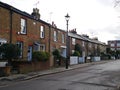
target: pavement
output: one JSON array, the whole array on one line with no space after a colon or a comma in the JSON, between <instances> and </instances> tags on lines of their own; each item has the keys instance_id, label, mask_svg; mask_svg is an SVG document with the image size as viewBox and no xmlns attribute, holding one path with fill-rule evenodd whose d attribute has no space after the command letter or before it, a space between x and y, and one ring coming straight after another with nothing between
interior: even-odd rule
<instances>
[{"instance_id":1,"label":"pavement","mask_svg":"<svg viewBox=\"0 0 120 90\"><path fill-rule=\"evenodd\" d=\"M105 60L101 61L95 62L80 64L74 65L70 65L68 69L67 69L64 67L52 68L48 70L45 70L36 72L32 72L25 74L15 74L8 76L4 77L0 77L0 87L3 86L5 86L11 84L11 82L15 82L28 80L42 76L52 74L63 72L76 69L85 67L93 65L105 63L113 61L114 60Z\"/></svg>"}]
</instances>

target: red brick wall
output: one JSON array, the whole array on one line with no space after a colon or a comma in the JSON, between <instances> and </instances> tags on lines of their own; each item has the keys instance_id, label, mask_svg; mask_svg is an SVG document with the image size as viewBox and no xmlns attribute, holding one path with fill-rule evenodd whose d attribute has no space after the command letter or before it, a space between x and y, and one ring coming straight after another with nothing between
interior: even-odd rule
<instances>
[{"instance_id":1,"label":"red brick wall","mask_svg":"<svg viewBox=\"0 0 120 90\"><path fill-rule=\"evenodd\" d=\"M28 17L24 15L17 13L13 11L12 16L12 43L16 44L17 41L22 41L24 46L23 47L23 56L22 60L27 60L27 56L28 52L27 53L28 47L29 45L33 45L35 41L40 42L40 44L45 44L46 51L49 52L50 52L51 55L50 60L53 60L52 52L52 48L54 47L58 49L62 48L60 47L62 46L66 46L66 43L62 43L62 33L64 33L65 35L66 32L59 29L55 27L52 27L52 25L50 29L50 26L42 21L35 20ZM0 7L0 14L1 12L0 17L0 38L3 38L6 39L9 43L10 39L10 23L11 25L10 20L10 11L11 10L7 9ZM23 35L24 34L19 34L17 33L21 31L21 18L24 18L27 22L27 34ZM45 28L45 38L40 38L40 27L42 24ZM58 41L56 42L54 42L53 37L54 31L55 29L58 33ZM50 31L51 29L51 33ZM52 66L51 64L50 66Z\"/></svg>"},{"instance_id":2,"label":"red brick wall","mask_svg":"<svg viewBox=\"0 0 120 90\"><path fill-rule=\"evenodd\" d=\"M39 21L29 18L28 17L18 13L14 12L12 14L12 43L16 44L17 41L22 41L24 46L23 47L23 58L20 60L27 60L27 56L28 52L27 53L28 47L29 45L33 45L35 41L40 42L40 44L45 44L46 50L48 53L49 49L49 42L48 44L49 38L49 26L46 24L40 21ZM0 38L3 38L6 39L9 43L10 39L10 23L11 25L10 20L10 10L0 7L0 14L1 12L0 17ZM21 18L24 18L27 22L27 34L23 35L24 34L19 34L17 33L21 31ZM45 38L41 39L40 36L40 26L43 25L45 26ZM51 66L48 64L46 65L49 65L45 67L47 67Z\"/></svg>"},{"instance_id":3,"label":"red brick wall","mask_svg":"<svg viewBox=\"0 0 120 90\"><path fill-rule=\"evenodd\" d=\"M10 12L8 10L1 7L0 8L0 38L4 38L4 39L8 40L9 43L10 34L9 36L10 28Z\"/></svg>"},{"instance_id":4,"label":"red brick wall","mask_svg":"<svg viewBox=\"0 0 120 90\"><path fill-rule=\"evenodd\" d=\"M50 68L49 65L49 61L45 62L35 62L27 63L23 63L19 64L19 73L26 73L30 72L37 71L45 70Z\"/></svg>"},{"instance_id":5,"label":"red brick wall","mask_svg":"<svg viewBox=\"0 0 120 90\"><path fill-rule=\"evenodd\" d=\"M25 58L26 60L27 54L27 50L29 45L34 45L32 44L36 41L41 42L41 44L45 44L46 47L46 51L48 51L49 46L48 48L49 42L48 44L49 37L48 39L49 35L49 26L43 23L42 23L39 21L34 20L20 14L13 12L12 15L12 43L16 43L17 41L21 41L25 44L23 44L24 46L23 51L24 49L23 54L23 58ZM7 39L8 43L10 39L10 10L2 8L1 6L0 8L0 14L1 12L0 17L0 38L2 38ZM24 34L19 34L17 33L21 31L21 18L24 18L27 22L27 34L23 35ZM45 38L41 39L40 36L40 26L43 25L45 26ZM37 24L34 24L35 23Z\"/></svg>"},{"instance_id":6,"label":"red brick wall","mask_svg":"<svg viewBox=\"0 0 120 90\"><path fill-rule=\"evenodd\" d=\"M51 29L50 34L50 55L51 53L50 61L50 65L51 67L56 65L53 64L55 64L53 54L52 56L53 49L56 49L54 48L61 50L61 46L66 46L66 42L62 43L62 34L66 35L66 32L58 29L58 28L51 27L50 31ZM54 41L54 31L56 31L58 36L57 39L57 41ZM66 37L64 38L66 39ZM66 41L67 40L65 40L65 41Z\"/></svg>"}]
</instances>

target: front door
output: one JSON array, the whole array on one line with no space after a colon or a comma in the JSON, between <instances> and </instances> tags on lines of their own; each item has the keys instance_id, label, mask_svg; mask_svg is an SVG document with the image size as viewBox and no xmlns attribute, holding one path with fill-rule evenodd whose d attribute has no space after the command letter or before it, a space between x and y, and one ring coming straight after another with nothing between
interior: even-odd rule
<instances>
[{"instance_id":1,"label":"front door","mask_svg":"<svg viewBox=\"0 0 120 90\"><path fill-rule=\"evenodd\" d=\"M32 59L32 46L28 46L28 61L31 61Z\"/></svg>"}]
</instances>

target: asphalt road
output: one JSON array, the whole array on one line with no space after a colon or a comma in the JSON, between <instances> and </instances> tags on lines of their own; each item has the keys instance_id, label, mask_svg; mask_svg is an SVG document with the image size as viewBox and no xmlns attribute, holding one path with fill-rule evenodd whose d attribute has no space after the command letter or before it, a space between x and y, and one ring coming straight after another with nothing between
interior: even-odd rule
<instances>
[{"instance_id":1,"label":"asphalt road","mask_svg":"<svg viewBox=\"0 0 120 90\"><path fill-rule=\"evenodd\" d=\"M48 75L39 77L31 80L25 81L16 82L9 84L9 86L0 87L0 90L116 90L116 86L117 88L120 84L120 60L116 60L114 61L102 64L92 65L88 67L80 68L73 70L68 71L60 73Z\"/></svg>"}]
</instances>

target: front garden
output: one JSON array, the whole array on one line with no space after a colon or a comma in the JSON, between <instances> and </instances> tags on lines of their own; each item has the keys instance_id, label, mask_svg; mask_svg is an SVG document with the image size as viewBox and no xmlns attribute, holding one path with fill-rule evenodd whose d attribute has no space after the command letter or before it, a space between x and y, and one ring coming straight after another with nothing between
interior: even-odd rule
<instances>
[{"instance_id":1,"label":"front garden","mask_svg":"<svg viewBox=\"0 0 120 90\"><path fill-rule=\"evenodd\" d=\"M12 44L6 43L7 44L2 44L0 47L0 69L1 73L0 71L0 76L7 76L11 74L11 72L14 73L26 73L34 71L42 70L50 68L49 67L49 60L50 54L48 52L44 52L38 51L33 52L32 61L26 61L28 60L23 61L20 57L20 50L16 44Z\"/></svg>"}]
</instances>

